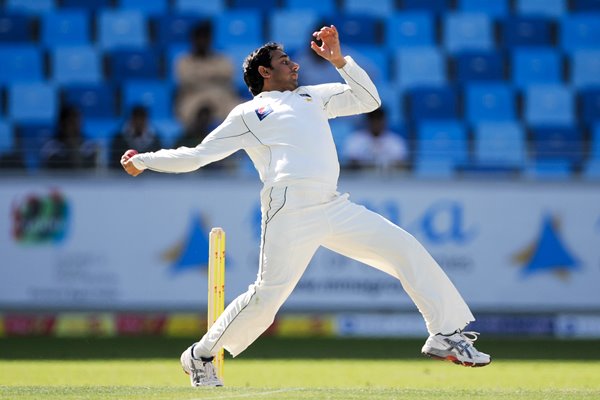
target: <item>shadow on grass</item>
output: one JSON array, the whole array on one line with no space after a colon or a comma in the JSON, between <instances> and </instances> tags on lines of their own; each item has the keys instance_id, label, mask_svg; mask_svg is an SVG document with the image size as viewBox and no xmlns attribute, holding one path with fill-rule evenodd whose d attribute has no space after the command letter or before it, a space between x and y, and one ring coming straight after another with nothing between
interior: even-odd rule
<instances>
[{"instance_id":1,"label":"shadow on grass","mask_svg":"<svg viewBox=\"0 0 600 400\"><path fill-rule=\"evenodd\" d=\"M193 338L169 338L157 336L142 336L144 337L84 338L19 337L0 338L0 360L60 360L166 358L179 358L181 352L197 339ZM238 358L247 359L410 359L421 358L420 350L424 340L404 339L345 339L323 338L283 338L265 337L259 339ZM571 341L552 339L495 339L482 337L477 343L478 349L491 354L494 360L528 359L535 360L600 360L600 340L583 340Z\"/></svg>"}]
</instances>

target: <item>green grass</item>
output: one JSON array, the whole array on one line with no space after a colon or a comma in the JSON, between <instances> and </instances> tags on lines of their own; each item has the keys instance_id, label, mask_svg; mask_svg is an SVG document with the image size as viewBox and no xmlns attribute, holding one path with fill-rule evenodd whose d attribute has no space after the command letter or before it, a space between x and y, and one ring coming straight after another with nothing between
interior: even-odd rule
<instances>
[{"instance_id":1,"label":"green grass","mask_svg":"<svg viewBox=\"0 0 600 400\"><path fill-rule=\"evenodd\" d=\"M178 355L190 341L159 338L86 339L10 338L0 340L0 399L95 399L138 399L185 400L208 399L282 399L287 400L340 399L403 399L600 399L600 347L597 341L582 342L481 340L481 348L495 354L494 362L486 368L467 368L419 357L420 341L376 340L341 340L261 339L239 358L226 360L226 388L191 388L178 363ZM135 352L142 353L145 357L133 359Z\"/></svg>"}]
</instances>

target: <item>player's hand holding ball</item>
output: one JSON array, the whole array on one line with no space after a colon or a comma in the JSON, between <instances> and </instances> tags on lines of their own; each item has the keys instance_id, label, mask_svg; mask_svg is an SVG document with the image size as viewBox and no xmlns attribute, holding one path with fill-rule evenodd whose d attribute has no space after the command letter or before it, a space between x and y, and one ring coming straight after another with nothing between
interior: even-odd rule
<instances>
[{"instance_id":1,"label":"player's hand holding ball","mask_svg":"<svg viewBox=\"0 0 600 400\"><path fill-rule=\"evenodd\" d=\"M138 153L135 149L130 149L125 152L121 158L121 164L126 172L130 175L135 177L143 172L143 170L138 170L130 159Z\"/></svg>"}]
</instances>

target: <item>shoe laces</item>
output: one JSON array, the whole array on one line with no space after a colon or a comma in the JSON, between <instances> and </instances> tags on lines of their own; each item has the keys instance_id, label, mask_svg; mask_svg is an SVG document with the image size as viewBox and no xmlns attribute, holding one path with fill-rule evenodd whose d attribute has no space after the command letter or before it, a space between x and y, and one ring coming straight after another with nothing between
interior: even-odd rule
<instances>
[{"instance_id":1,"label":"shoe laces","mask_svg":"<svg viewBox=\"0 0 600 400\"><path fill-rule=\"evenodd\" d=\"M206 362L202 362L202 367L198 368L193 367L195 368L191 369L193 381L196 383L218 380L214 366L212 362L208 361Z\"/></svg>"}]
</instances>

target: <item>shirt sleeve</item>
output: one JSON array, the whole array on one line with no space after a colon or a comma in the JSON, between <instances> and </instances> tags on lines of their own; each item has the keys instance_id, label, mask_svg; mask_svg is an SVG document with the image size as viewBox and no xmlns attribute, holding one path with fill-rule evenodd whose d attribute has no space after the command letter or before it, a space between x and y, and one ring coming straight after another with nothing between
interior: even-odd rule
<instances>
[{"instance_id":1,"label":"shirt sleeve","mask_svg":"<svg viewBox=\"0 0 600 400\"><path fill-rule=\"evenodd\" d=\"M136 168L141 170L148 169L159 172L174 173L180 173L194 171L207 164L223 159L237 151L250 145L253 137L241 118L241 106L237 106L228 116L225 121L214 130L196 147L180 147L176 149L164 149L154 152L142 153L134 156L131 160Z\"/></svg>"},{"instance_id":2,"label":"shirt sleeve","mask_svg":"<svg viewBox=\"0 0 600 400\"><path fill-rule=\"evenodd\" d=\"M326 111L329 118L334 118L340 116L344 116L370 112L381 106L381 100L374 84L371 80L368 75L350 56L345 56L346 65L337 70L347 84L337 83L327 84L311 86L310 89L321 97Z\"/></svg>"}]
</instances>

